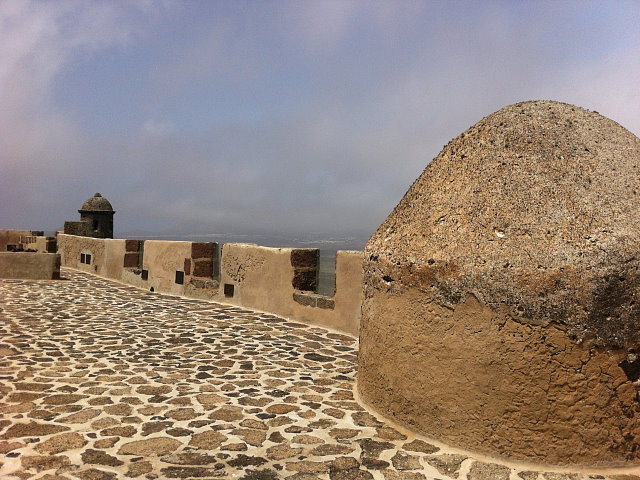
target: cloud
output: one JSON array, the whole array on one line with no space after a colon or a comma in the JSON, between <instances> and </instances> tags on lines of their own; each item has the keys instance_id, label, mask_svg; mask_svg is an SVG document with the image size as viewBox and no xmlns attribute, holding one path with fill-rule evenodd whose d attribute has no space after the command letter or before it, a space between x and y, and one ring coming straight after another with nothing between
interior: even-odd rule
<instances>
[{"instance_id":1,"label":"cloud","mask_svg":"<svg viewBox=\"0 0 640 480\"><path fill-rule=\"evenodd\" d=\"M199 232L223 230L248 233L264 231L293 235L311 232L368 234L378 226L442 146L480 119L507 104L534 98L556 99L596 109L638 134L640 34L628 28L640 9L626 6L604 16L573 3L514 4L510 2L468 3L380 2L290 2L276 8L253 2L218 4L86 2L0 2L0 32L7 41L0 44L0 165L0 218L10 227L59 228L96 189L109 198L117 212L115 233L135 230ZM94 92L102 98L93 103Z\"/></svg>"}]
</instances>

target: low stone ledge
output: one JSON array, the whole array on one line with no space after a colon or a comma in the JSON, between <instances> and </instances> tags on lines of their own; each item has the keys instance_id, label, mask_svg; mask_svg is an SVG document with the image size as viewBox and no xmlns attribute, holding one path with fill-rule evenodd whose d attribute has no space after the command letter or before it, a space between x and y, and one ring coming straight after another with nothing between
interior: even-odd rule
<instances>
[{"instance_id":1,"label":"low stone ledge","mask_svg":"<svg viewBox=\"0 0 640 480\"><path fill-rule=\"evenodd\" d=\"M0 278L40 280L55 280L60 279L60 271L61 259L59 254L51 253L9 252L0 252Z\"/></svg>"},{"instance_id":2,"label":"low stone ledge","mask_svg":"<svg viewBox=\"0 0 640 480\"><path fill-rule=\"evenodd\" d=\"M335 306L335 301L331 298L318 294L308 293L294 292L293 297L294 301L302 305L317 308L334 310Z\"/></svg>"}]
</instances>

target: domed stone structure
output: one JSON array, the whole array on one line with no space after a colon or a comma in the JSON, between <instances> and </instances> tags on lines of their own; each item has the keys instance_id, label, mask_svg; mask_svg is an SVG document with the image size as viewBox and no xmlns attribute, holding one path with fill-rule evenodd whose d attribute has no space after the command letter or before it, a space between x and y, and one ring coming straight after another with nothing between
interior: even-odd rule
<instances>
[{"instance_id":1,"label":"domed stone structure","mask_svg":"<svg viewBox=\"0 0 640 480\"><path fill-rule=\"evenodd\" d=\"M637 357L640 332L640 212L637 206L640 189L640 139L606 117L574 106L550 101L532 101L508 106L490 115L450 142L425 170L368 242L365 251L365 296L362 313L358 389L363 399L383 414L418 431L460 447L511 458L559 464L626 465L640 460L640 361Z\"/></svg>"},{"instance_id":2,"label":"domed stone structure","mask_svg":"<svg viewBox=\"0 0 640 480\"><path fill-rule=\"evenodd\" d=\"M85 201L80 210L78 210L82 218L79 222L65 221L64 233L68 234L98 238L113 238L113 217L115 213L110 202L98 192L94 196Z\"/></svg>"},{"instance_id":3,"label":"domed stone structure","mask_svg":"<svg viewBox=\"0 0 640 480\"><path fill-rule=\"evenodd\" d=\"M82 207L79 211L80 213L105 212L115 213L112 207L110 202L99 193L97 193L86 201L85 201Z\"/></svg>"}]
</instances>

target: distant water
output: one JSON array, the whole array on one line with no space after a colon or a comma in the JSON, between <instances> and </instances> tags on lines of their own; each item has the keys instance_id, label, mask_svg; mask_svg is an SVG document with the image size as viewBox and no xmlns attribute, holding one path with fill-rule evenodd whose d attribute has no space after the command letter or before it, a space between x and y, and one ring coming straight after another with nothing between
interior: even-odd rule
<instances>
[{"instance_id":1,"label":"distant water","mask_svg":"<svg viewBox=\"0 0 640 480\"><path fill-rule=\"evenodd\" d=\"M369 237L361 236L328 237L322 236L310 236L306 237L282 236L263 234L210 233L172 234L118 233L117 238L128 238L144 240L162 240L185 241L216 242L220 244L229 243L254 243L263 246L288 248L314 248L332 250L363 250Z\"/></svg>"}]
</instances>

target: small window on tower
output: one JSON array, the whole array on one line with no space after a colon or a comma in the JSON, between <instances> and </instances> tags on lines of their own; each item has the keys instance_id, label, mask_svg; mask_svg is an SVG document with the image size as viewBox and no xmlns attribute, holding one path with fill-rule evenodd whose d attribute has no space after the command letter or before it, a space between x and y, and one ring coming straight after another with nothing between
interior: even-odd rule
<instances>
[{"instance_id":1,"label":"small window on tower","mask_svg":"<svg viewBox=\"0 0 640 480\"><path fill-rule=\"evenodd\" d=\"M94 219L93 222L93 227L94 231L97 231L98 229L98 221Z\"/></svg>"}]
</instances>

